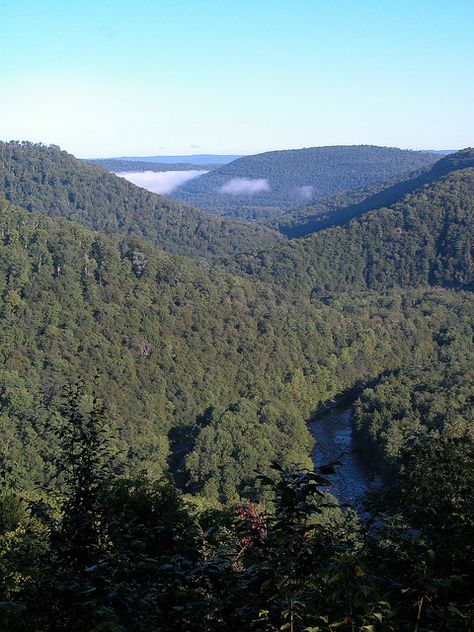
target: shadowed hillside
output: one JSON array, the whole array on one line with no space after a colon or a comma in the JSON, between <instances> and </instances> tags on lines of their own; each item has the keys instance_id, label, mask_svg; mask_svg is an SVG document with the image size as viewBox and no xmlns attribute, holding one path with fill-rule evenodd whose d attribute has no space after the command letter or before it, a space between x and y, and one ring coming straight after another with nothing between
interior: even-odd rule
<instances>
[{"instance_id":1,"label":"shadowed hillside","mask_svg":"<svg viewBox=\"0 0 474 632\"><path fill-rule=\"evenodd\" d=\"M79 160L55 146L47 146L30 143L0 143L0 157L1 163L0 184L8 200L30 211L37 211L52 217L63 217L93 229L113 233L132 234L146 238L167 251L187 255L209 257L231 253L251 251L281 239L277 234L263 227L212 217L178 202L173 202L136 186L98 167Z\"/></svg>"},{"instance_id":2,"label":"shadowed hillside","mask_svg":"<svg viewBox=\"0 0 474 632\"><path fill-rule=\"evenodd\" d=\"M330 226L342 224L369 211L385 206L392 205L403 196L454 171L467 168L474 167L474 150L468 148L442 158L430 168L419 172L395 177L388 181L377 183L361 189L341 194L320 202L315 205L307 205L287 213L272 223L279 230L288 237L292 238L304 236L309 233L321 230Z\"/></svg>"},{"instance_id":3,"label":"shadowed hillside","mask_svg":"<svg viewBox=\"0 0 474 632\"><path fill-rule=\"evenodd\" d=\"M0 462L8 469L8 480L16 486L51 485L51 467L56 439L49 421L56 412L63 384L83 378L89 387L96 382L97 393L108 407L114 442L128 471L144 468L154 477L171 469L181 486L210 498L230 502L247 493L259 493L255 473L267 470L271 461L308 463L311 442L303 421L318 404L364 379L374 378L387 367L399 367L421 341L430 349L441 322L448 324L453 318L442 296L427 297L441 311L436 325L427 321L403 337L419 310L413 298L395 308L377 295L342 296L337 306L290 300L255 279L246 280L161 251L137 238L106 237L64 220L54 220L2 204L0 218L0 308L2 317L0 391L3 410L1 418ZM461 312L470 304L467 298L455 302Z\"/></svg>"},{"instance_id":4,"label":"shadowed hillside","mask_svg":"<svg viewBox=\"0 0 474 632\"><path fill-rule=\"evenodd\" d=\"M370 212L339 227L329 228L300 239L292 240L280 248L255 256L238 258L240 267L267 280L273 279L287 287L292 287L322 295L364 288L383 290L397 286L402 287L430 285L441 285L446 287L472 289L474 280L474 169L470 168L453 172L403 197L395 205Z\"/></svg>"},{"instance_id":5,"label":"shadowed hillside","mask_svg":"<svg viewBox=\"0 0 474 632\"><path fill-rule=\"evenodd\" d=\"M246 218L260 219L276 217L284 211L302 204L306 200L317 200L342 191L347 191L403 173L429 166L440 157L434 154L373 146L332 146L268 152L238 159L231 163L182 186L173 197L215 214L230 215Z\"/></svg>"}]
</instances>

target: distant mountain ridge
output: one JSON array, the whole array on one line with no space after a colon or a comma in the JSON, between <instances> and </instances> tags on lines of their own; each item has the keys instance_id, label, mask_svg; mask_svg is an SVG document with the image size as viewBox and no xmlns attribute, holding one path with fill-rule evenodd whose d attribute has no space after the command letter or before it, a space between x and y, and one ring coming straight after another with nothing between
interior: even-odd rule
<instances>
[{"instance_id":1,"label":"distant mountain ridge","mask_svg":"<svg viewBox=\"0 0 474 632\"><path fill-rule=\"evenodd\" d=\"M342 224L367 212L396 203L400 198L454 171L474 167L474 149L468 148L448 154L435 162L432 166L425 169L399 176L395 176L389 180L373 184L368 187L345 193L321 201L315 205L307 205L294 210L287 213L273 223L274 227L290 238L300 237L333 226Z\"/></svg>"},{"instance_id":2,"label":"distant mountain ridge","mask_svg":"<svg viewBox=\"0 0 474 632\"><path fill-rule=\"evenodd\" d=\"M348 191L407 172L431 166L439 158L437 154L366 145L354 146L334 146L275 151L243 157L185 184L173 193L172 197L214 214L228 215L259 220L274 217L311 199L316 200L344 191Z\"/></svg>"},{"instance_id":3,"label":"distant mountain ridge","mask_svg":"<svg viewBox=\"0 0 474 632\"><path fill-rule=\"evenodd\" d=\"M6 198L28 210L76 221L94 230L142 237L169 252L215 260L239 275L256 276L263 281L305 295L310 291L334 293L352 287L378 289L385 287L441 283L449 287L472 288L471 261L474 215L474 150L468 149L444 157L429 169L392 187L396 192L393 205L380 203L372 212L364 212L344 226L321 231L300 240L287 241L283 236L260 225L240 222L227 218L213 218L190 207L171 202L137 187L95 166L84 163L56 147L47 147L26 143L0 144L3 163L1 175ZM426 273L425 264L431 270L434 261L446 256L446 234L456 238L456 246L450 255L452 263L442 260L443 273ZM393 259L392 249L411 271L403 275L401 263L392 269L387 263ZM407 248L407 236L412 244L422 244L427 240L432 244L430 251ZM449 270L452 264L458 269L465 265L466 273L455 278ZM377 273L369 272L376 264L382 266ZM400 218L394 223L393 213ZM452 208L452 216L445 215Z\"/></svg>"},{"instance_id":4,"label":"distant mountain ridge","mask_svg":"<svg viewBox=\"0 0 474 632\"><path fill-rule=\"evenodd\" d=\"M147 162L135 160L111 159L95 159L93 160L84 160L84 162L97 165L112 173L153 171L154 172L199 170L210 170L222 166L223 163L200 164L186 163L175 163Z\"/></svg>"},{"instance_id":5,"label":"distant mountain ridge","mask_svg":"<svg viewBox=\"0 0 474 632\"><path fill-rule=\"evenodd\" d=\"M301 294L307 293L314 297L327 297L331 300L342 293L368 290L385 291L398 287L440 286L446 288L472 291L474 287L474 166L452 171L402 197L389 207L376 209L339 226L334 226L288 242L278 249L273 249L262 256L247 258L239 264L264 280L272 279L286 287L293 288Z\"/></svg>"},{"instance_id":6,"label":"distant mountain ridge","mask_svg":"<svg viewBox=\"0 0 474 632\"><path fill-rule=\"evenodd\" d=\"M446 155L460 151L460 149L440 150L427 149L422 151L433 153L441 155Z\"/></svg>"},{"instance_id":7,"label":"distant mountain ridge","mask_svg":"<svg viewBox=\"0 0 474 632\"><path fill-rule=\"evenodd\" d=\"M208 154L191 154L189 155L157 156L146 156L142 157L134 156L126 156L110 158L106 160L120 160L146 162L166 163L170 164L181 163L187 163L196 165L211 164L225 164L242 157L241 155L230 155ZM99 159L90 159L94 161Z\"/></svg>"}]
</instances>

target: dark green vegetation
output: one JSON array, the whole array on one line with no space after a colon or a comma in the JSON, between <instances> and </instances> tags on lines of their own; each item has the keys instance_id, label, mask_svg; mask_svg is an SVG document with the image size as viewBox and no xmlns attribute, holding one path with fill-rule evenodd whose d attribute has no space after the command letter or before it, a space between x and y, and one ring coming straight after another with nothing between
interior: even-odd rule
<instances>
[{"instance_id":1,"label":"dark green vegetation","mask_svg":"<svg viewBox=\"0 0 474 632\"><path fill-rule=\"evenodd\" d=\"M107 451L104 430L107 419L96 399L84 412L81 390L72 389L62 408L63 420L57 431L61 446L56 465L63 475L66 491L58 504L7 491L0 494L0 584L1 632L160 631L319 631L344 630L405 632L438 630L470 632L473 623L472 582L469 578L474 518L472 506L466 501L474 483L472 442L437 443L406 457L405 467L396 484L387 490L388 499L373 498L372 509L382 506L387 513L379 516L374 525L360 523L353 512L342 513L321 490L336 465L330 464L316 472L276 469L276 476L259 478L273 500L267 507L246 503L231 510L199 511L166 481L154 481L143 475L130 479L113 475L114 463Z\"/></svg>"},{"instance_id":2,"label":"dark green vegetation","mask_svg":"<svg viewBox=\"0 0 474 632\"><path fill-rule=\"evenodd\" d=\"M13 485L50 485L48 463L55 446L47 425L62 384L83 377L89 381L99 372L98 392L110 409L123 459L131 469L143 468L158 476L170 466L184 486L215 500L231 501L253 489L255 469L266 467L271 460L306 462L310 444L303 420L317 404L362 379L370 379L387 367L398 367L409 358L415 345L436 346L439 327L459 324L449 310L456 304L461 313L470 309L470 295L456 297L448 304L435 293L385 298L370 294L339 299L335 305L293 303L267 286L162 253L133 237L126 240L97 235L66 221L55 221L8 206L2 207L2 327L3 461ZM440 306L437 320L415 330L412 324L425 301Z\"/></svg>"},{"instance_id":3,"label":"dark green vegetation","mask_svg":"<svg viewBox=\"0 0 474 632\"><path fill-rule=\"evenodd\" d=\"M278 217L282 212L301 205L306 200L319 200L343 191L348 191L407 172L429 166L440 157L434 154L373 146L333 146L269 152L241 158L183 185L172 197L212 213L261 220ZM237 195L221 192L222 187L235 178L264 179L269 189L258 193Z\"/></svg>"},{"instance_id":4,"label":"dark green vegetation","mask_svg":"<svg viewBox=\"0 0 474 632\"><path fill-rule=\"evenodd\" d=\"M312 234L305 238L288 242L285 246L258 255L239 256L239 265L262 279L275 279L289 287L296 287L299 291L328 300L342 292L368 289L382 291L396 287L442 286L446 288L471 289L474 281L474 257L473 252L474 230L474 168L454 172L406 196L393 206L366 214L344 225Z\"/></svg>"},{"instance_id":5,"label":"dark green vegetation","mask_svg":"<svg viewBox=\"0 0 474 632\"><path fill-rule=\"evenodd\" d=\"M322 200L315 205L310 204L288 212L274 221L275 227L289 237L300 237L312 232L315 232L334 225L342 224L369 211L394 204L402 197L455 171L474 167L474 150L468 148L441 159L431 167L412 174L395 176L388 181L379 182L354 191L345 192L331 198Z\"/></svg>"},{"instance_id":6,"label":"dark green vegetation","mask_svg":"<svg viewBox=\"0 0 474 632\"><path fill-rule=\"evenodd\" d=\"M165 630L346 631L467 632L472 629L473 455L473 262L474 172L468 151L449 156L451 167L390 205L300 240L288 241L269 230L208 216L145 192L57 149L13 142L3 145L2 179L7 199L0 204L0 578L0 630L147 632ZM362 388L356 411L357 442L386 477L385 488L369 501L373 524L331 505L331 499L319 493L325 473L308 472L311 441L303 420L320 404L353 388Z\"/></svg>"},{"instance_id":7,"label":"dark green vegetation","mask_svg":"<svg viewBox=\"0 0 474 632\"><path fill-rule=\"evenodd\" d=\"M474 439L474 349L468 342L473 336L474 313L467 313L460 318L464 328L463 334L448 327L440 328L437 341L428 363L414 362L383 378L376 387L364 391L356 407L355 427L358 432L358 441L373 454L379 465L389 473L397 472L407 446L420 449L438 441L443 437ZM436 309L428 308L427 319L436 320L438 315Z\"/></svg>"},{"instance_id":8,"label":"dark green vegetation","mask_svg":"<svg viewBox=\"0 0 474 632\"><path fill-rule=\"evenodd\" d=\"M264 247L270 242L278 240L277 234L263 227L215 218L179 203L172 202L138 187L96 166L80 161L57 147L15 142L0 143L1 168L0 183L7 200L30 211L37 211L54 218L63 217L79 223L89 228L110 233L119 232L143 237L167 251L194 256L210 257L235 252L245 252Z\"/></svg>"},{"instance_id":9,"label":"dark green vegetation","mask_svg":"<svg viewBox=\"0 0 474 632\"><path fill-rule=\"evenodd\" d=\"M89 232L79 226L2 206L2 288L2 386L4 413L2 420L2 463L12 470L11 481L21 486L49 484L47 463L55 445L46 425L60 385L83 375L89 381L99 372L100 394L110 408L123 458L130 467L144 467L158 475L167 469L170 442L181 459L203 441L199 431L208 432L222 415L230 419L247 418L253 441L241 447L251 451L257 463L265 463L267 450L276 450L274 457L282 458L307 456L309 444L303 417L292 400L290 380L297 364L291 357L305 358L303 348L289 348L299 326L298 312L281 303L270 290L218 271L210 271L184 259L167 255L136 239L120 240ZM224 477L217 464L206 476L211 481ZM292 432L291 450L281 442L285 431ZM236 488L231 484L222 496L236 498ZM229 460L238 464L246 458L237 451ZM229 479L243 485L229 466ZM259 424L268 424L271 433L259 431ZM264 442L265 450L259 449L259 440Z\"/></svg>"},{"instance_id":10,"label":"dark green vegetation","mask_svg":"<svg viewBox=\"0 0 474 632\"><path fill-rule=\"evenodd\" d=\"M148 171L161 172L166 171L201 170L209 170L217 168L221 166L220 164L197 164L182 162L184 163L169 163L118 159L110 158L112 159L94 159L86 160L85 162L98 165L110 172L116 173L125 172L141 172Z\"/></svg>"}]
</instances>

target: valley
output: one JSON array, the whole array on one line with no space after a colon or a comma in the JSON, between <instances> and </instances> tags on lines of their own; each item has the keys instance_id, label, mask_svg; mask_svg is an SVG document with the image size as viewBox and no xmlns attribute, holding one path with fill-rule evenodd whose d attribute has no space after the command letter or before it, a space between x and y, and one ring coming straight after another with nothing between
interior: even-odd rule
<instances>
[{"instance_id":1,"label":"valley","mask_svg":"<svg viewBox=\"0 0 474 632\"><path fill-rule=\"evenodd\" d=\"M331 573L341 546L349 557L369 570L360 579L372 600L380 590L396 605L398 620L410 620L410 605L393 588L397 581L411 582L412 565L397 568L398 548L407 556L426 555L426 545L405 540L388 549L366 520L373 516L389 531L399 516L424 533L439 555L435 573L443 577L446 565L465 575L465 559L459 557L458 539L469 542L468 493L452 498L451 485L469 485L472 467L474 332L474 150L468 149L445 156L407 156L423 166L406 176L404 152L400 175L371 171L372 184L359 188L374 166L364 163L354 181L357 159L350 161L347 191L282 216L301 227L302 237L292 238L282 224L218 216L150 192L50 145L1 142L0 285L1 296L0 465L5 491L0 509L18 528L20 546L31 546L36 556L26 583L37 597L53 590L33 579L46 569L55 585L63 573L88 590L123 573L120 556L130 558L129 572L112 590L129 592L133 615L123 610L122 598L96 596L131 630L137 611L148 612L140 597L150 580L158 592L149 598L171 629L191 628L195 600L207 599L192 579L201 563L222 570L201 571L217 595L235 581L235 612L241 612L249 596L234 555L243 556L255 583L263 582L271 556L284 557L295 536L313 561L326 554L324 573ZM73 538L82 538L86 523L102 560L90 576L80 576L81 561L69 564L96 557ZM462 515L452 534L442 509L434 522L422 510L436 503ZM142 521L162 533L181 532L162 549L142 530ZM141 575L142 558L128 544L127 528L153 562L149 574ZM91 505L82 518L82 490L74 497L75 476L86 476ZM232 533L261 524L261 541L228 537ZM448 594L466 612L466 580ZM61 625L71 625L60 594L53 593ZM87 515L105 525L110 554ZM356 400L331 408L333 397L352 391ZM184 614L174 620L162 614L165 601ZM15 593L9 592L10 622L18 622ZM55 527L56 498L64 498L60 527ZM15 550L8 545L8 573L16 572ZM50 616L40 608L35 615L38 626L49 625ZM332 613L338 611L337 598L322 586ZM367 599L360 606L359 621L371 621ZM383 577L375 577L380 555L388 555ZM91 460L84 471L77 464L76 449ZM33 613L29 595L20 588L21 604ZM321 582L321 576L305 564L303 575ZM207 559L195 545L201 536L206 540ZM145 615L147 632L157 619L151 612ZM347 157L347 149L335 147L330 155ZM436 463L453 471L439 478ZM367 507L364 493L376 492ZM330 188L343 173L343 160ZM463 617L450 613L456 627ZM340 465L329 464L343 452ZM65 601L76 601L75 588ZM170 503L164 518L155 517ZM51 561L39 553L45 546Z\"/></svg>"},{"instance_id":2,"label":"valley","mask_svg":"<svg viewBox=\"0 0 474 632\"><path fill-rule=\"evenodd\" d=\"M21 0L1 3L0 194L0 632L474 632L474 116L474 2L378 2L252 1L226 2Z\"/></svg>"},{"instance_id":3,"label":"valley","mask_svg":"<svg viewBox=\"0 0 474 632\"><path fill-rule=\"evenodd\" d=\"M318 147L278 151L243 157L212 171L208 174L179 188L175 194L175 198L212 213L266 222L278 219L284 212L344 191L351 190L407 172L430 166L439 159L438 155L425 152L416 152L391 148L360 145L360 146Z\"/></svg>"},{"instance_id":4,"label":"valley","mask_svg":"<svg viewBox=\"0 0 474 632\"><path fill-rule=\"evenodd\" d=\"M117 176L121 177L134 184L151 192L165 195L173 192L183 184L188 181L207 173L206 171L191 169L181 170L162 171L156 172L147 170L142 172L130 171L121 171L115 172Z\"/></svg>"}]
</instances>

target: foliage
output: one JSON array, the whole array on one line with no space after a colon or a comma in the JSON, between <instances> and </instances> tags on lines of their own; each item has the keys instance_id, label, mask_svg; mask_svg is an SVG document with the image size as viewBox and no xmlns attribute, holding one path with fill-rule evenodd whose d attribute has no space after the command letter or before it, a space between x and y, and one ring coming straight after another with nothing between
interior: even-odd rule
<instances>
[{"instance_id":1,"label":"foliage","mask_svg":"<svg viewBox=\"0 0 474 632\"><path fill-rule=\"evenodd\" d=\"M289 211L269 224L291 238L304 236L310 233L320 231L327 227L346 223L351 219L373 210L386 207L399 202L402 197L455 171L474 167L474 151L468 148L442 158L432 166L413 172L405 174L398 174L387 180L376 182L362 188L344 192L334 196Z\"/></svg>"},{"instance_id":2,"label":"foliage","mask_svg":"<svg viewBox=\"0 0 474 632\"><path fill-rule=\"evenodd\" d=\"M452 330L441 327L429 364L410 366L383 377L374 388L365 389L356 405L354 421L358 442L378 460L379 466L389 472L403 460L403 453L407 445L421 445L449 437L472 437L474 425L473 408L474 357L472 346L467 344L473 320L465 323L465 335L458 335Z\"/></svg>"},{"instance_id":3,"label":"foliage","mask_svg":"<svg viewBox=\"0 0 474 632\"><path fill-rule=\"evenodd\" d=\"M51 147L2 143L5 195L22 203L28 211L0 203L0 475L0 630L19 632L194 630L313 631L467 632L473 628L472 579L473 548L472 481L473 252L474 169L465 167L469 152L449 157L457 171L438 177L388 208L378 209L343 226L287 243L266 230L209 218L149 195ZM356 439L385 474L385 486L367 505L371 523L340 509L320 489L330 468L314 472L308 459L312 445L304 420L316 406L350 389L362 390L355 415ZM63 387L82 378L84 384L63 398ZM198 260L160 252L158 247L198 256ZM102 232L94 232L63 218L68 217Z\"/></svg>"},{"instance_id":4,"label":"foliage","mask_svg":"<svg viewBox=\"0 0 474 632\"><path fill-rule=\"evenodd\" d=\"M406 517L395 519L375 513L373 529L358 522L353 512L335 513L322 489L337 463L328 464L316 472L276 467L276 477L261 476L273 500L267 507L248 502L235 508L234 517L221 510L196 514L168 481L154 482L142 475L134 479L107 480L96 476L97 450L87 437L94 427L96 417L78 416L74 396L68 400L72 417L63 422L79 430L80 451L90 465L88 480L95 481L103 502L94 504L93 516L102 529L105 545L87 549L87 556L75 555L71 566L58 551L55 534L66 526L71 537L71 550L84 551L80 537L90 531L82 520L71 520L69 513L73 503L81 516L90 504L87 495L79 495L73 486L62 502L62 517L57 527L43 520L40 539L33 527L35 508L6 503L0 504L1 530L21 527L22 537L30 542L37 554L31 570L31 551L13 544L2 558L16 574L14 588L3 589L1 606L10 632L33 629L37 632L98 630L141 632L152 629L217 632L223 630L322 632L333 630L397 631L442 629L453 632L469 631L473 618L467 600L471 577L461 572L472 563L472 548L464 549L463 568L459 568L460 548L472 541L472 518L465 500L451 502L453 485L471 483L464 475L472 476L472 445L467 463L456 450L441 461L446 469L457 468L453 482L428 470L428 478L435 486L421 481L419 463L411 459L389 503L379 497L379 508L404 510ZM441 452L422 455L421 464L434 464ZM74 471L77 450L64 453ZM443 509L447 500L455 510L454 520ZM413 502L422 489L424 505Z\"/></svg>"},{"instance_id":5,"label":"foliage","mask_svg":"<svg viewBox=\"0 0 474 632\"><path fill-rule=\"evenodd\" d=\"M256 225L215 218L177 202L172 202L136 186L94 165L78 160L56 146L47 146L25 142L0 142L1 169L0 184L7 200L31 212L39 212L54 218L63 217L92 229L112 233L130 234L145 238L167 251L185 255L210 258L236 252L249 252L280 240L277 233Z\"/></svg>"},{"instance_id":6,"label":"foliage","mask_svg":"<svg viewBox=\"0 0 474 632\"><path fill-rule=\"evenodd\" d=\"M297 288L299 294L306 292L318 297L329 297L344 292L365 289L384 291L395 287L430 286L471 289L474 278L474 254L473 250L474 228L474 169L466 168L452 173L416 191L389 208L382 208L358 218L343 226L330 228L301 239L290 241L285 248L272 249L263 255L238 256L240 267L268 282L272 280Z\"/></svg>"},{"instance_id":7,"label":"foliage","mask_svg":"<svg viewBox=\"0 0 474 632\"><path fill-rule=\"evenodd\" d=\"M264 471L270 461L307 463L311 442L303 420L320 403L362 380L373 378L388 367L397 368L419 348L420 358L429 353L441 326L458 328L458 318L467 318L471 308L471 296L421 293L386 298L376 295L342 296L331 304L290 300L257 280L239 278L217 267L211 268L162 253L135 238L125 240L93 234L80 227L3 205L1 217L2 243L0 266L2 333L0 339L3 367L0 377L1 464L11 485L19 489L56 486L52 463L58 442L47 420L58 411L58 400L63 383L83 377L90 384L98 371L97 394L109 407L120 460L130 473L142 468L158 478L170 466L180 485L218 500L234 500L254 485L255 468ZM426 310L437 310L437 323L423 317ZM210 406L214 407L213 417L202 417ZM227 462L223 469L218 455Z\"/></svg>"},{"instance_id":8,"label":"foliage","mask_svg":"<svg viewBox=\"0 0 474 632\"><path fill-rule=\"evenodd\" d=\"M105 547L102 521L97 519L101 512L101 491L111 476L111 470L108 453L109 448L104 432L104 408L95 397L90 403L84 400L82 384L68 387L61 413L65 421L55 430L59 438L59 446L62 453L59 460L59 474L63 474L68 495L62 507L62 520L54 541L55 551L65 565L77 571L82 570L92 563Z\"/></svg>"},{"instance_id":9,"label":"foliage","mask_svg":"<svg viewBox=\"0 0 474 632\"><path fill-rule=\"evenodd\" d=\"M435 154L372 146L332 146L268 152L238 159L183 185L171 196L201 209L217 214L257 220L277 219L283 211L299 206L307 199L317 200L344 191L353 190L373 182L386 180L392 176L429 166L439 158ZM230 195L219 191L232 178L265 179L268 184L268 190L250 195Z\"/></svg>"}]
</instances>

